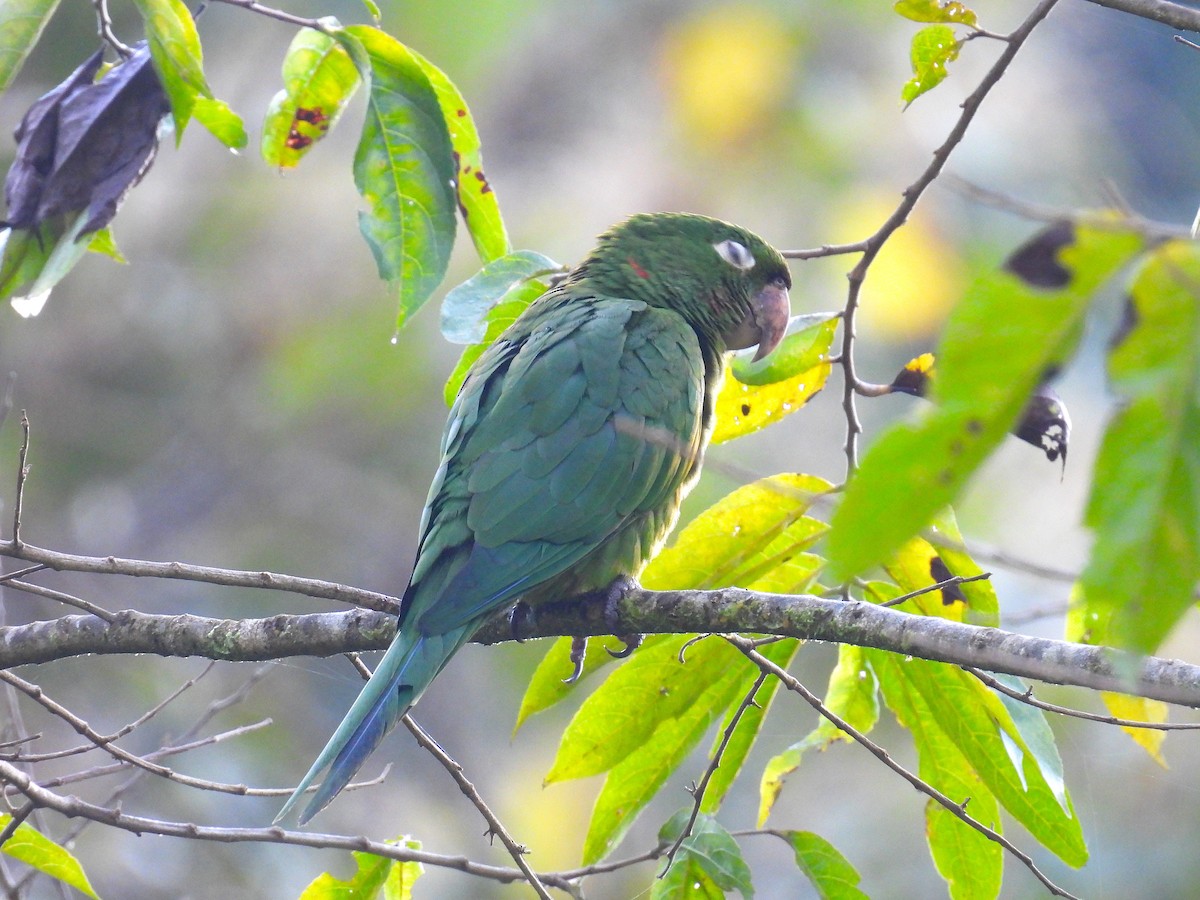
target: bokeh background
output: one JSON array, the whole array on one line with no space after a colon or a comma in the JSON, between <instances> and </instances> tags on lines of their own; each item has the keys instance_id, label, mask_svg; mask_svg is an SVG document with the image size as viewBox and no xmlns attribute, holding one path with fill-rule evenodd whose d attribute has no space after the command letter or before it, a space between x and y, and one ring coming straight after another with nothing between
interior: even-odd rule
<instances>
[{"instance_id":1,"label":"bokeh background","mask_svg":"<svg viewBox=\"0 0 1200 900\"><path fill-rule=\"evenodd\" d=\"M394 311L357 229L350 167L363 98L298 170L283 177L256 157L259 126L293 28L217 2L200 19L210 83L248 121L252 146L233 156L194 124L178 149L168 143L113 225L129 265L87 258L32 321L0 308L0 373L15 372L14 410L28 410L33 436L24 538L54 549L296 573L399 594L411 566L414 536L445 415L440 389L459 352L439 337L437 296L392 344ZM383 2L384 26L444 69L467 96L484 139L485 159L515 245L574 262L606 226L635 211L680 209L736 220L787 249L860 239L876 229L944 137L999 45L971 41L941 87L902 111L898 91L909 75L908 42L916 28L882 2L550 2L546 0ZM1076 0L1062 0L991 97L948 167L959 178L1013 197L1070 209L1121 201L1151 218L1187 225L1200 201L1200 54L1172 42L1169 29ZM1116 730L1073 720L1053 721L1093 858L1083 871L1070 871L1010 829L1057 881L1085 897L1188 896L1200 874L1194 848L1200 832L1200 747L1185 733L1168 739L1164 769ZM535 645L464 649L425 697L416 716L460 762L541 869L576 866L597 781L541 786L572 703L510 733L524 684L543 651ZM880 382L933 343L947 308L1036 226L938 183L870 271L860 322L860 374ZM1066 475L1028 446L1009 440L976 481L959 514L970 537L1049 567L1079 569L1090 539L1079 525L1098 435L1112 406L1102 379L1102 347L1119 308L1115 294L1100 304L1085 346L1058 386L1076 423ZM940 896L944 891L924 848L922 799L857 747L842 746L807 759L786 788L771 825L817 830L849 856L872 897ZM102 896L132 898L292 897L324 868L349 873L345 855L278 846L205 844L88 828L74 845ZM217 717L209 731L272 718L272 727L173 760L180 770L224 781L282 788L300 777L360 686L345 660L299 659L272 664L244 702ZM384 786L345 795L315 823L322 830L420 838L430 850L507 864L450 778L401 731L372 759L363 776L395 763ZM692 514L752 475L805 470L838 481L844 473L838 387L771 430L717 449L686 512ZM115 730L204 668L202 660L74 659L23 671L103 731ZM243 617L330 608L289 594L47 574L38 580L113 608ZM0 128L10 132L33 99L63 78L96 45L90 4L65 2L15 85L0 101ZM123 797L126 811L211 824L265 826L279 801L205 794L146 777ZM1008 620L1033 633L1059 635L1065 606L1069 585L997 569L996 582ZM722 817L728 828L752 827L762 762L811 728L812 712L783 698ZM126 742L142 753L185 731L212 700L238 688L257 667L225 663ZM744 841L760 899L812 896L782 843L761 837ZM795 312L840 308L850 259L794 264ZM705 763L697 756L643 815L617 856L644 850ZM517 897L525 892L434 869L419 886L421 897ZM645 890L654 869L645 865L587 883L589 898L625 898ZM18 436L14 412L0 429L0 516L10 516ZM861 403L869 441L889 419L912 414L919 400L887 398ZM288 11L364 22L363 7L347 0L292 1ZM982 24L998 32L1015 27L1032 3L978 2ZM6 590L3 611L10 624L56 615L60 609ZM813 687L823 687L834 648L806 646L795 669ZM54 748L74 740L24 705L27 726ZM1163 652L1195 660L1196 621L1188 619ZM1009 865L1005 897L1042 896L1028 872ZM113 0L117 32L129 43L141 36L131 3ZM907 739L886 718L876 734L901 761L913 761ZM470 276L478 262L463 241L444 287ZM1095 708L1094 696L1048 689L1042 697ZM97 801L117 782L71 788ZM67 823L46 817L47 831L62 836ZM34 896L58 896L43 880Z\"/></svg>"}]
</instances>

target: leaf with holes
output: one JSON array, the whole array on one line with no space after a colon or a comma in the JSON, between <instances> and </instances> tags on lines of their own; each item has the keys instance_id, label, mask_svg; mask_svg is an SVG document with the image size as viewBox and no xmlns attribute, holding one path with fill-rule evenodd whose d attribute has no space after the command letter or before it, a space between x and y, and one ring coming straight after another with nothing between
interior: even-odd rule
<instances>
[{"instance_id":1,"label":"leaf with holes","mask_svg":"<svg viewBox=\"0 0 1200 900\"><path fill-rule=\"evenodd\" d=\"M773 360L775 353L756 364L749 364L736 355L730 364L716 402L716 423L711 443L717 444L757 431L800 409L824 387L832 368L829 359L838 319L822 314L819 322L805 327L785 339L786 347L778 365Z\"/></svg>"}]
</instances>

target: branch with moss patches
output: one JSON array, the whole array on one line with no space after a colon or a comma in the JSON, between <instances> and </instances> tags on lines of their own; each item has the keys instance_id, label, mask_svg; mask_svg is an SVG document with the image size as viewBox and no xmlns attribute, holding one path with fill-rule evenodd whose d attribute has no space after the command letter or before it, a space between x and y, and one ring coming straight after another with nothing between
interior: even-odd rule
<instances>
[{"instance_id":1,"label":"branch with moss patches","mask_svg":"<svg viewBox=\"0 0 1200 900\"><path fill-rule=\"evenodd\" d=\"M731 588L707 591L632 591L618 604L616 626L624 633L674 633L748 632L863 646L1047 682L1126 693L1190 707L1200 707L1200 666L1154 657L1143 659L1108 648L1071 643L899 612L859 601L828 600L813 596L769 594ZM123 610L110 623L93 616L70 615L53 620L0 628L0 669L87 654L151 653L166 656L193 656L236 661L266 660L299 655L321 656L387 648L395 634L395 617L367 610L303 615L280 615L263 619L219 619L189 615L165 616ZM522 638L609 635L603 598L585 598L542 605ZM507 617L497 617L474 636L476 643L493 644L514 639Z\"/></svg>"}]
</instances>

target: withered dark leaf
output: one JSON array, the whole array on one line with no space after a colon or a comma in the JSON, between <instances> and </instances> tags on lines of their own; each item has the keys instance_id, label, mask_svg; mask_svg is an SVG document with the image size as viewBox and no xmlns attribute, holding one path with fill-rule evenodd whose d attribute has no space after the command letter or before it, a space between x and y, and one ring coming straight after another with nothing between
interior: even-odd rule
<instances>
[{"instance_id":1,"label":"withered dark leaf","mask_svg":"<svg viewBox=\"0 0 1200 900\"><path fill-rule=\"evenodd\" d=\"M90 83L100 64L100 53L93 56L64 82L33 105L17 131L18 157L5 182L9 225L20 228L33 227L57 215L86 212L88 217L79 235L91 234L110 223L125 195L146 173L156 153L158 127L170 106L151 61L148 46L140 44L130 58L108 72L98 83Z\"/></svg>"},{"instance_id":2,"label":"withered dark leaf","mask_svg":"<svg viewBox=\"0 0 1200 900\"><path fill-rule=\"evenodd\" d=\"M1016 250L1005 262L1004 268L1033 287L1052 289L1062 289L1070 283L1071 274L1058 259L1059 251L1076 241L1075 228L1069 221L1060 221L1044 228Z\"/></svg>"},{"instance_id":3,"label":"withered dark leaf","mask_svg":"<svg viewBox=\"0 0 1200 900\"><path fill-rule=\"evenodd\" d=\"M1016 436L1043 451L1048 459L1052 462L1061 457L1063 466L1065 467L1070 432L1070 420L1065 406L1055 391L1043 384L1031 396L1014 430Z\"/></svg>"},{"instance_id":4,"label":"withered dark leaf","mask_svg":"<svg viewBox=\"0 0 1200 900\"><path fill-rule=\"evenodd\" d=\"M6 225L16 228L31 228L35 226L45 183L53 167L60 111L63 104L69 97L91 85L102 60L102 51L97 51L81 65L64 81L33 103L13 133L18 145L16 156L5 179L5 195L7 211Z\"/></svg>"},{"instance_id":5,"label":"withered dark leaf","mask_svg":"<svg viewBox=\"0 0 1200 900\"><path fill-rule=\"evenodd\" d=\"M924 353L908 362L899 372L890 384L891 391L908 394L919 397L927 396L934 371L935 359L932 353Z\"/></svg>"}]
</instances>

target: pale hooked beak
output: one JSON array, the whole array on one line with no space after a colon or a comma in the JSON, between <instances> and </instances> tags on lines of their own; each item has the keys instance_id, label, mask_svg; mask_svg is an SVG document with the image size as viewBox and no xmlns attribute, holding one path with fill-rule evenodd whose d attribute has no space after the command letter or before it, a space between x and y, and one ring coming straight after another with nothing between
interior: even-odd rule
<instances>
[{"instance_id":1,"label":"pale hooked beak","mask_svg":"<svg viewBox=\"0 0 1200 900\"><path fill-rule=\"evenodd\" d=\"M756 362L772 352L784 337L790 315L790 303L787 289L777 284L767 284L751 300L751 312L734 332L727 336L726 345L731 351L757 345L758 349L754 357Z\"/></svg>"}]
</instances>

